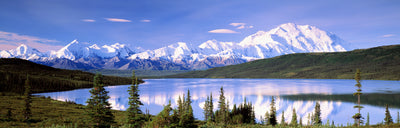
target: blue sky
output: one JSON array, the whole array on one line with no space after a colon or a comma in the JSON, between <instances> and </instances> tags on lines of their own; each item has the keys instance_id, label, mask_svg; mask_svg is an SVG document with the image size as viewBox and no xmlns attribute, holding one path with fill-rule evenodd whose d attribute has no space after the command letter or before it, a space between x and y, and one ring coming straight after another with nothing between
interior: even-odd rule
<instances>
[{"instance_id":1,"label":"blue sky","mask_svg":"<svg viewBox=\"0 0 400 128\"><path fill-rule=\"evenodd\" d=\"M197 45L208 40L215 39L219 41L225 41L240 42L243 38L260 30L267 31L281 24L290 22L302 25L306 24L315 26L323 30L335 33L336 35L360 48L365 48L383 45L400 44L400 0L394 0L274 0L146 0L0 0L0 43L1 49L7 49L21 43L27 43L42 50L55 49L76 39L81 42L86 42L99 44L124 43L134 47L140 46L146 49L153 49L182 41L193 45Z\"/></svg>"}]
</instances>

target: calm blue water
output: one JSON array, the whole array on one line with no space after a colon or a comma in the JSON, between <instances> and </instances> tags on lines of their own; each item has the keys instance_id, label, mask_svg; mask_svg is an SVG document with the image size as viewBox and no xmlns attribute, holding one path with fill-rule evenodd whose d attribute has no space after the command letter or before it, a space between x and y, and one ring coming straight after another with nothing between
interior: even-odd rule
<instances>
[{"instance_id":1,"label":"calm blue water","mask_svg":"<svg viewBox=\"0 0 400 128\"><path fill-rule=\"evenodd\" d=\"M241 104L245 98L253 104L255 109L256 117L264 116L265 112L269 110L269 105L271 100L271 96L276 96L277 117L280 121L282 111L285 111L286 123L291 120L292 111L293 107L297 110L298 118L302 118L303 124L307 124L309 114L313 112L316 101L306 100L288 100L281 96L288 95L315 94L324 94L328 95L335 94L352 94L356 89L354 80L342 80L298 79L146 79L144 84L139 85L141 101L145 104L142 108L143 113L147 109L154 115L160 112L165 104L166 105L170 99L175 109L178 97L186 93L189 88L193 101L192 106L194 110L195 117L199 119L203 119L203 106L206 98L211 92L213 95L214 106L217 107L220 87L223 86L225 91L225 96L232 108L234 104ZM324 123L328 120L334 120L335 124L342 124L353 123L352 115L358 110L352 108L356 103L349 102L320 100L322 117ZM364 80L361 82L363 93L400 93L400 81ZM112 105L113 109L124 110L128 109L128 99L129 95L127 91L130 85L123 85L119 86L111 86L106 88L109 92L110 97L109 101ZM63 101L74 101L79 104L85 104L86 100L90 97L89 89L79 89L70 91L46 93L35 94L37 95L50 96L51 98ZM365 119L368 111L370 115L370 121L372 125L383 121L384 117L385 108L383 107L364 104L361 112ZM396 108L390 108L391 113L394 120L397 118L397 113L400 109Z\"/></svg>"}]
</instances>

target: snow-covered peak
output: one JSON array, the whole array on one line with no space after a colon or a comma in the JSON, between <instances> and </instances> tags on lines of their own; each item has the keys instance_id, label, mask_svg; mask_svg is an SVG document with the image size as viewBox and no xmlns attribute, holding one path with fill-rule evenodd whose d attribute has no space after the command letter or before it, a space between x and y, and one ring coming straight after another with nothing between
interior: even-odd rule
<instances>
[{"instance_id":1,"label":"snow-covered peak","mask_svg":"<svg viewBox=\"0 0 400 128\"><path fill-rule=\"evenodd\" d=\"M53 57L60 58L64 58L68 59L73 60L81 58L84 58L89 56L89 47L88 43L81 43L76 40L75 40L70 43L56 52L55 55L50 55Z\"/></svg>"},{"instance_id":2,"label":"snow-covered peak","mask_svg":"<svg viewBox=\"0 0 400 128\"><path fill-rule=\"evenodd\" d=\"M13 55L17 55L32 54L40 54L40 52L36 49L28 46L24 44L22 44L15 49L16 50L12 50L10 51Z\"/></svg>"},{"instance_id":3,"label":"snow-covered peak","mask_svg":"<svg viewBox=\"0 0 400 128\"><path fill-rule=\"evenodd\" d=\"M101 50L102 54L104 54L103 58L111 57L114 56L118 56L124 58L129 56L135 53L127 47L125 46L127 45L123 44L116 43L112 45L103 45ZM106 54L108 55L105 55Z\"/></svg>"},{"instance_id":4,"label":"snow-covered peak","mask_svg":"<svg viewBox=\"0 0 400 128\"><path fill-rule=\"evenodd\" d=\"M89 46L89 48L94 49L100 49L100 47L96 44L92 44L94 45Z\"/></svg>"},{"instance_id":5,"label":"snow-covered peak","mask_svg":"<svg viewBox=\"0 0 400 128\"><path fill-rule=\"evenodd\" d=\"M237 49L239 47L236 43L230 42L219 42L216 40L209 40L205 42L198 46L199 50L200 53L207 54L207 55L220 53L220 52L233 49Z\"/></svg>"},{"instance_id":6,"label":"snow-covered peak","mask_svg":"<svg viewBox=\"0 0 400 128\"><path fill-rule=\"evenodd\" d=\"M345 51L351 49L344 44L348 44L342 40L335 35L331 33L321 30L314 26L304 25L297 25L293 23L287 23L279 26L266 32L264 31L260 31L254 34L247 37L241 42L238 44L241 46L250 49L245 51L247 54L256 58L263 58L286 54L294 53L317 52L328 52Z\"/></svg>"},{"instance_id":7,"label":"snow-covered peak","mask_svg":"<svg viewBox=\"0 0 400 128\"><path fill-rule=\"evenodd\" d=\"M15 49L7 50L0 51L0 57L3 58L8 58L15 57L30 60L30 59L34 59L45 56L46 55L42 53L36 49L31 47L24 44L22 44Z\"/></svg>"}]
</instances>

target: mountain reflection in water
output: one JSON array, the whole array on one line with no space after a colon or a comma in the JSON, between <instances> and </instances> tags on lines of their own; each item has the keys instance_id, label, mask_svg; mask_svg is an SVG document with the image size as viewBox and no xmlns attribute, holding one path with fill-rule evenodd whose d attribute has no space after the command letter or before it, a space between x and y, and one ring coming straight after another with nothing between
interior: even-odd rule
<instances>
[{"instance_id":1,"label":"mountain reflection in water","mask_svg":"<svg viewBox=\"0 0 400 128\"><path fill-rule=\"evenodd\" d=\"M290 122L292 115L292 109L295 108L298 115L298 121L301 117L304 124L308 124L309 116L314 110L315 103L320 101L321 107L321 116L324 123L328 120L333 121L337 124L353 123L354 121L351 117L357 110L353 108L356 97L351 96L356 89L354 86L355 80L336 80L304 79L146 79L146 83L139 85L140 93L140 98L144 105L141 111L149 110L151 114L157 115L170 100L173 108L177 107L176 103L179 97L186 93L189 88L192 98L192 105L195 117L202 120L203 118L203 106L208 95L212 92L215 110L217 110L220 86L224 86L225 96L229 104L230 108L243 102L245 98L254 105L255 113L258 120L269 110L269 106L272 96L276 97L277 118L280 119L282 111L285 111L285 115L286 122ZM371 124L383 122L385 109L383 105L388 104L393 107L390 110L393 118L395 117L400 105L399 97L400 85L399 81L365 80L361 82L364 95L360 96L364 107L361 112L366 119L367 113L371 114L370 119ZM124 110L128 109L128 99L129 95L127 91L130 85L122 85L120 86L114 86L106 87L110 97L109 101L112 105L113 109ZM79 104L85 104L86 100L90 97L89 89L79 89L71 91L46 93L41 93L36 95L50 96L54 99L64 101L74 101ZM380 99L375 97L383 97Z\"/></svg>"}]
</instances>

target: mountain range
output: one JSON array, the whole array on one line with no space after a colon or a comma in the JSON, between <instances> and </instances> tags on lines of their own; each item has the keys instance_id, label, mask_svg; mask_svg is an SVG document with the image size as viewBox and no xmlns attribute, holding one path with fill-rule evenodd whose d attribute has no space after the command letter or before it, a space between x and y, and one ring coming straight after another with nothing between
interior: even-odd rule
<instances>
[{"instance_id":1,"label":"mountain range","mask_svg":"<svg viewBox=\"0 0 400 128\"><path fill-rule=\"evenodd\" d=\"M124 44L117 43L112 45L107 45L99 46L95 44L82 43L75 40L64 47L56 51L52 51L44 53L36 49L23 44L15 49L0 51L0 58L19 58L29 60L38 63L58 68L69 69L129 69L160 70L192 70L205 69L243 63L259 59L269 58L282 55L294 53L325 52L338 52L354 49L351 45L332 33L321 30L314 26L306 25L298 25L291 23L286 23L268 31L259 31L254 34L248 36L238 43L232 42L223 42L215 40L209 40L197 46L191 46L184 42L179 42L160 48L153 50L144 50L140 48L130 49Z\"/></svg>"}]
</instances>

